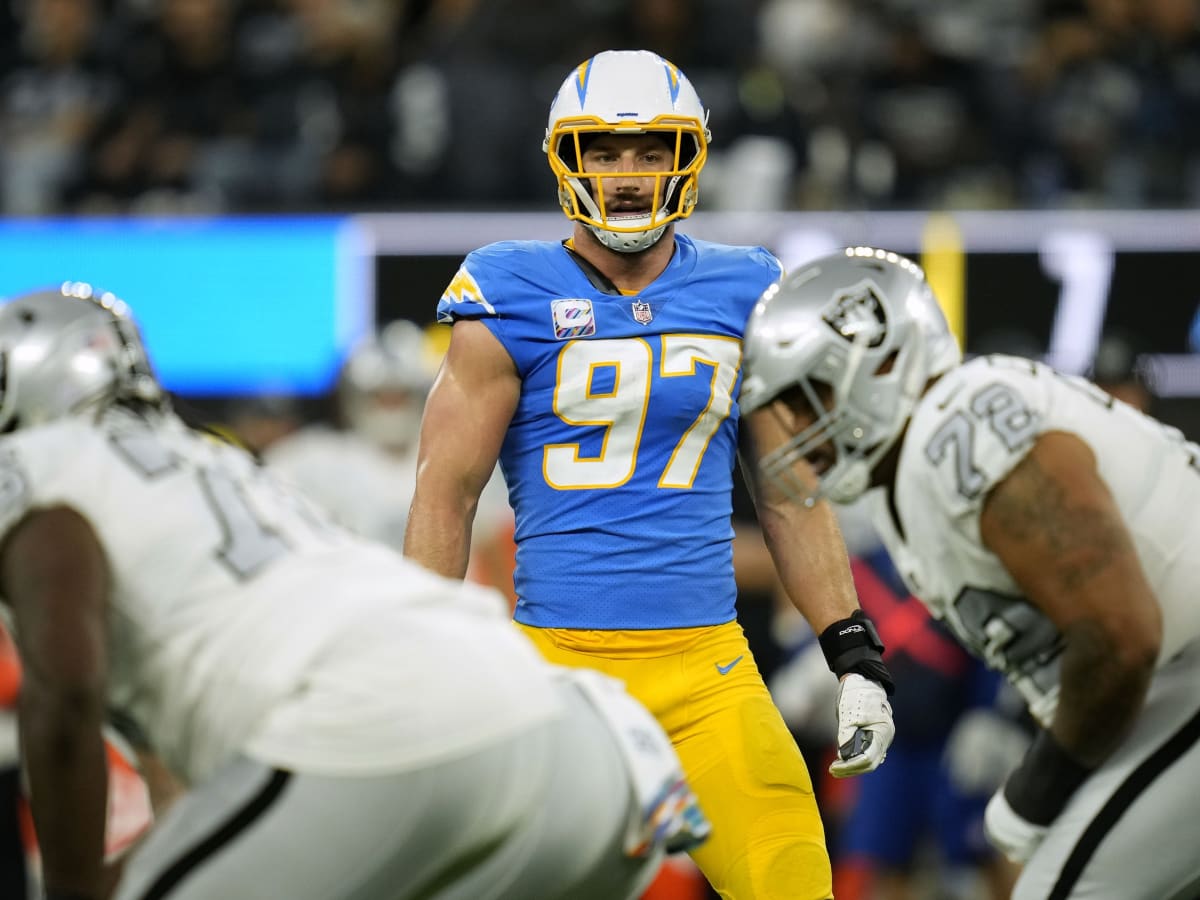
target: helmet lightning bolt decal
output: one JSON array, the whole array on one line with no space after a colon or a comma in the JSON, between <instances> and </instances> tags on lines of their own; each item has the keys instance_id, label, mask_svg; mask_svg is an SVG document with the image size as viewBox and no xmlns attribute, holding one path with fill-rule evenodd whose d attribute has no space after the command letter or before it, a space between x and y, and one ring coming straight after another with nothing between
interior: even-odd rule
<instances>
[{"instance_id":1,"label":"helmet lightning bolt decal","mask_svg":"<svg viewBox=\"0 0 1200 900\"><path fill-rule=\"evenodd\" d=\"M579 103L582 110L584 106L591 69L592 58L580 64L577 70L576 79L576 88L578 93Z\"/></svg>"},{"instance_id":2,"label":"helmet lightning bolt decal","mask_svg":"<svg viewBox=\"0 0 1200 900\"><path fill-rule=\"evenodd\" d=\"M679 72L674 65L664 60L664 66L668 81L668 88L671 100L673 106L677 103L681 85Z\"/></svg>"}]
</instances>

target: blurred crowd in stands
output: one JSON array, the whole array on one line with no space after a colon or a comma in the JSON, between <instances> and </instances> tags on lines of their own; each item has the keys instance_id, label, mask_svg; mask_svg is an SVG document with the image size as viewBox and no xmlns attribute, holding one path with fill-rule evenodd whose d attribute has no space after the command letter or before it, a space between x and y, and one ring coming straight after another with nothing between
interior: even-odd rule
<instances>
[{"instance_id":1,"label":"blurred crowd in stands","mask_svg":"<svg viewBox=\"0 0 1200 900\"><path fill-rule=\"evenodd\" d=\"M814 0L465 0L0 0L0 213L11 215L122 212L373 210L440 207L552 208L552 186L540 148L548 103L566 70L598 49L645 46L666 55L688 72L712 112L713 154L705 178L704 209L1040 208L1049 206L1184 207L1200 203L1200 2L1194 0Z\"/></svg>"}]
</instances>

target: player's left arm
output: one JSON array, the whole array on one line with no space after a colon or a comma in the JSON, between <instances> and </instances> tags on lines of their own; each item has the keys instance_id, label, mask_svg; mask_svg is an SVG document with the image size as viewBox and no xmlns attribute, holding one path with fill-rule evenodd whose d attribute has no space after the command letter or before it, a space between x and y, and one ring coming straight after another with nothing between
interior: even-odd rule
<instances>
[{"instance_id":1,"label":"player's left arm","mask_svg":"<svg viewBox=\"0 0 1200 900\"><path fill-rule=\"evenodd\" d=\"M1099 471L1094 453L1081 438L1061 431L1039 435L1028 454L986 496L979 521L982 543L999 558L1031 604L1043 611L1063 635L1060 692L1052 728L1038 735L1024 762L1009 779L1002 794L1013 812L1036 825L1046 825L1055 818L1079 784L1123 742L1141 708L1153 673L1162 640L1162 615L1157 599L1142 567L1126 523Z\"/></svg>"},{"instance_id":2,"label":"player's left arm","mask_svg":"<svg viewBox=\"0 0 1200 900\"><path fill-rule=\"evenodd\" d=\"M740 438L743 467L755 501L757 515L764 539L787 595L819 637L829 667L839 679L838 718L839 759L831 765L831 774L842 777L873 770L882 762L895 732L887 696L894 690L890 674L882 659L883 647L875 627L858 605L847 553L834 511L826 500L809 507L793 502L768 480L759 478L751 461L761 457L756 448L781 444L783 425L764 409L741 420Z\"/></svg>"},{"instance_id":3,"label":"player's left arm","mask_svg":"<svg viewBox=\"0 0 1200 900\"><path fill-rule=\"evenodd\" d=\"M43 863L43 877L48 897L99 898L106 894L106 874L103 862L107 795L107 764L101 728L105 715L105 691L107 668L106 619L109 573L104 552L88 521L71 508L60 506L31 511L10 530L0 550L0 591L13 610L23 670L19 710L19 724L23 756L30 783L31 805Z\"/></svg>"},{"instance_id":4,"label":"player's left arm","mask_svg":"<svg viewBox=\"0 0 1200 900\"><path fill-rule=\"evenodd\" d=\"M758 448L776 446L784 442L783 425L766 409L740 419L740 454L746 479L754 498L756 514L769 552L788 596L818 635L833 622L850 617L859 608L846 550L835 515L828 502L820 501L810 508L793 502L771 481L759 477L751 460L759 459Z\"/></svg>"}]
</instances>

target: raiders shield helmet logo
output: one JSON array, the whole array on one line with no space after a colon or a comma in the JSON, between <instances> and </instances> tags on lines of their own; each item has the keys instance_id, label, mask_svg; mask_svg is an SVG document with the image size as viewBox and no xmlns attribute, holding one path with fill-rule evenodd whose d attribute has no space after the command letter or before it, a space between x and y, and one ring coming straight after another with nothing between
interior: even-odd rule
<instances>
[{"instance_id":1,"label":"raiders shield helmet logo","mask_svg":"<svg viewBox=\"0 0 1200 900\"><path fill-rule=\"evenodd\" d=\"M845 339L852 342L859 339L859 335L866 334L867 345L872 348L880 346L887 334L886 314L871 282L863 281L837 297L822 316L823 320Z\"/></svg>"}]
</instances>

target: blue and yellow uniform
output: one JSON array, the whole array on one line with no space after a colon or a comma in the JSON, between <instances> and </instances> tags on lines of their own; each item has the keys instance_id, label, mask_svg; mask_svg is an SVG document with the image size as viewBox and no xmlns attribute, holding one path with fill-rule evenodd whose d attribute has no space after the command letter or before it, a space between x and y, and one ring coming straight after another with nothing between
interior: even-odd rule
<instances>
[{"instance_id":1,"label":"blue and yellow uniform","mask_svg":"<svg viewBox=\"0 0 1200 900\"><path fill-rule=\"evenodd\" d=\"M552 662L596 668L621 678L668 730L714 830L694 858L723 898L809 900L831 896L828 854L807 769L763 682L736 618L731 516L733 469L736 459L742 333L747 316L764 289L781 276L779 263L764 249L713 244L678 235L668 268L637 295L624 295L562 243L525 241L495 243L469 254L437 307L440 320L479 319L505 347L522 379L521 396L501 450L500 461L516 516L516 619Z\"/></svg>"}]
</instances>

